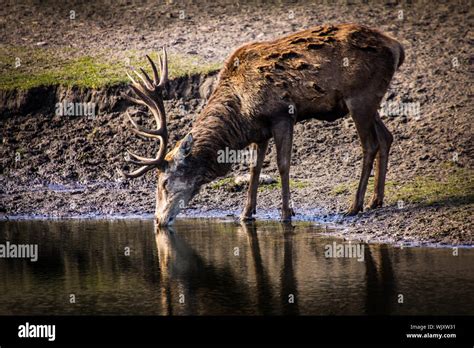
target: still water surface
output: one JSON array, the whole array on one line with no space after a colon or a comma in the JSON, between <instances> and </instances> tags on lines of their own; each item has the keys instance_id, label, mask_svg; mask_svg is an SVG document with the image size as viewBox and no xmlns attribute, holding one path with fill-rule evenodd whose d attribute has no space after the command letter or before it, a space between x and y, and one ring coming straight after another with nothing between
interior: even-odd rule
<instances>
[{"instance_id":1,"label":"still water surface","mask_svg":"<svg viewBox=\"0 0 474 348\"><path fill-rule=\"evenodd\" d=\"M459 255L454 257L452 248L402 248L381 244L363 244L363 261L353 258L326 258L327 245L348 243L320 233L328 231L309 223L294 223L292 228L275 222L258 222L253 225L242 225L229 221L206 219L178 220L173 229L156 229L152 220L119 220L0 221L0 243L38 244L38 262L22 259L0 259L0 315L95 314L180 315L345 315L368 314L474 314L474 248L459 249ZM72 293L77 303L70 304Z\"/></svg>"}]
</instances>

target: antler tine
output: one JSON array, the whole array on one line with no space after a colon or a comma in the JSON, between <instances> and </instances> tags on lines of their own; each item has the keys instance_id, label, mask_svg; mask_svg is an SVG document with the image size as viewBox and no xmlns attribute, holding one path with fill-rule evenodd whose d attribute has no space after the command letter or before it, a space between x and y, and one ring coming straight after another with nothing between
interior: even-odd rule
<instances>
[{"instance_id":1,"label":"antler tine","mask_svg":"<svg viewBox=\"0 0 474 348\"><path fill-rule=\"evenodd\" d=\"M143 75L139 73L134 69L133 70L133 71L138 78L142 81L140 84L142 88L144 87L151 90L152 88L153 90L153 83L148 81L147 80ZM140 69L145 75L149 79L148 75L146 73L143 69L140 68Z\"/></svg>"},{"instance_id":2,"label":"antler tine","mask_svg":"<svg viewBox=\"0 0 474 348\"><path fill-rule=\"evenodd\" d=\"M130 101L137 104L146 106L145 102L136 98L130 96L124 93L121 93L121 97Z\"/></svg>"},{"instance_id":3,"label":"antler tine","mask_svg":"<svg viewBox=\"0 0 474 348\"><path fill-rule=\"evenodd\" d=\"M129 173L126 173L121 170L122 169L116 168L116 169L119 174L120 175L124 177L131 178L136 178L141 176L150 170L154 169L156 167L152 166L143 166L138 169Z\"/></svg>"},{"instance_id":4,"label":"antler tine","mask_svg":"<svg viewBox=\"0 0 474 348\"><path fill-rule=\"evenodd\" d=\"M129 160L129 162L131 162L135 164L144 165L155 165L160 164L161 160L159 157L160 157L160 153L159 152L156 158L148 158L140 156L128 150L127 149L127 153L135 159L133 160Z\"/></svg>"},{"instance_id":5,"label":"antler tine","mask_svg":"<svg viewBox=\"0 0 474 348\"><path fill-rule=\"evenodd\" d=\"M166 120L164 106L162 100L155 100L150 96L146 94L139 88L133 85L130 85L133 91L141 98L152 113L159 129L166 129Z\"/></svg>"},{"instance_id":6,"label":"antler tine","mask_svg":"<svg viewBox=\"0 0 474 348\"><path fill-rule=\"evenodd\" d=\"M162 94L161 93L168 79L168 70L166 49L163 46L163 59L159 55L161 78L159 75L155 64L148 55L146 57L150 63L153 71L153 81L150 77L144 70L140 68L141 74L132 68L132 70L138 78L136 81L127 71L127 75L131 81L130 87L135 93L138 98L131 97L124 94L125 98L142 105L146 105L154 117L157 127L156 129L148 129L137 124L132 118L128 112L125 113L132 126L130 129L136 134L150 138L159 139L160 143L158 152L156 158L148 158L137 155L129 151L128 152L132 159L128 159L127 162L143 166L132 172L126 173L119 170L120 174L126 177L131 178L139 177L154 168L162 168L166 153L168 138L166 123L166 117Z\"/></svg>"},{"instance_id":7,"label":"antler tine","mask_svg":"<svg viewBox=\"0 0 474 348\"><path fill-rule=\"evenodd\" d=\"M163 136L163 131L162 129L154 130L149 129L141 126L136 123L132 118L128 112L129 111L126 111L126 115L128 120L132 125L134 127L130 127L130 130L139 135L150 138L161 139L160 136Z\"/></svg>"},{"instance_id":8,"label":"antler tine","mask_svg":"<svg viewBox=\"0 0 474 348\"><path fill-rule=\"evenodd\" d=\"M159 58L160 62L160 68L161 76L159 84L160 87L164 87L168 80L168 68L167 55L166 46L163 46L162 50L163 52L163 59L161 59L161 55Z\"/></svg>"},{"instance_id":9,"label":"antler tine","mask_svg":"<svg viewBox=\"0 0 474 348\"><path fill-rule=\"evenodd\" d=\"M140 70L145 77L151 89L153 87L154 83L153 81L146 72L143 68L140 68Z\"/></svg>"},{"instance_id":10,"label":"antler tine","mask_svg":"<svg viewBox=\"0 0 474 348\"><path fill-rule=\"evenodd\" d=\"M133 76L130 75L128 71L126 71L126 74L130 80L131 80L134 85L138 85L138 84L133 77ZM130 67L128 68L132 69L134 68Z\"/></svg>"},{"instance_id":11,"label":"antler tine","mask_svg":"<svg viewBox=\"0 0 474 348\"><path fill-rule=\"evenodd\" d=\"M132 85L129 86L139 89L142 92L146 94L154 91L154 86L149 86L147 82L143 76L139 73L138 73L134 67L130 67L130 68L133 72L139 79L138 81L133 78L128 72L126 73L129 78L132 82Z\"/></svg>"},{"instance_id":12,"label":"antler tine","mask_svg":"<svg viewBox=\"0 0 474 348\"><path fill-rule=\"evenodd\" d=\"M146 55L146 57L150 64L152 68L153 72L153 76L154 80L153 81L155 85L158 84L159 77L157 69L155 64L151 58L150 59L149 55ZM161 64L160 65L161 67Z\"/></svg>"}]
</instances>

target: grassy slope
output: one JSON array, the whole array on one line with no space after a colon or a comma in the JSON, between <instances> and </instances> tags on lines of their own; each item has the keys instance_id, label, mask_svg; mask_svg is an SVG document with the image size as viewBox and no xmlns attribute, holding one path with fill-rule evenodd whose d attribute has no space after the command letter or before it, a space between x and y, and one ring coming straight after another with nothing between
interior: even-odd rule
<instances>
[{"instance_id":1,"label":"grassy slope","mask_svg":"<svg viewBox=\"0 0 474 348\"><path fill-rule=\"evenodd\" d=\"M394 204L401 201L405 203L417 203L429 206L444 203L469 203L474 201L474 178L472 170L465 168L460 168L450 165L443 174L441 180L433 177L417 177L413 180L405 182L388 180L386 183L386 202L389 204ZM346 184L341 184L334 187L332 191L333 195L349 194L355 191L357 187L357 180ZM367 190L369 198L371 196L374 188L374 181L371 177Z\"/></svg>"},{"instance_id":2,"label":"grassy slope","mask_svg":"<svg viewBox=\"0 0 474 348\"><path fill-rule=\"evenodd\" d=\"M98 88L127 82L126 70L128 65L136 67L145 67L147 72L152 72L144 56L145 52L133 51L127 51L118 53L106 51L99 52L93 56L81 56L74 53L75 51L69 48L36 48L0 45L0 89L5 90L19 89L24 90L43 85L58 85ZM170 78L201 73L206 73L219 69L219 63L207 63L195 56L169 55L169 64ZM157 62L157 53L153 52L150 56ZM21 65L15 67L17 61Z\"/></svg>"},{"instance_id":3,"label":"grassy slope","mask_svg":"<svg viewBox=\"0 0 474 348\"><path fill-rule=\"evenodd\" d=\"M430 206L448 203L461 204L468 204L474 202L474 177L471 169L458 167L453 163L447 163L443 171L440 175L441 179L430 177L424 177L420 176L408 181L399 181L387 180L385 192L385 202L389 205L397 204L416 203L426 206ZM234 181L233 177L226 177L211 184L211 189L223 189L230 192L246 189L246 185L237 185ZM355 180L350 182L337 185L333 187L331 194L334 196L344 195L351 199L353 193L357 190L358 181ZM292 190L297 190L310 186L309 180L290 180L290 186ZM259 185L259 191L268 190L281 190L281 180L278 178L276 183ZM374 177L369 180L366 197L371 197L374 189Z\"/></svg>"}]
</instances>

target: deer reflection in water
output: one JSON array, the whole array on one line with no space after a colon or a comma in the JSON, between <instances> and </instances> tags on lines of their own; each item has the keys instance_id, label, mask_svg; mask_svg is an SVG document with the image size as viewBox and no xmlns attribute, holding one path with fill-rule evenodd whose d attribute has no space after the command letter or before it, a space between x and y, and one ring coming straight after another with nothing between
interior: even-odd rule
<instances>
[{"instance_id":1,"label":"deer reflection in water","mask_svg":"<svg viewBox=\"0 0 474 348\"><path fill-rule=\"evenodd\" d=\"M280 272L280 287L275 287L272 283L269 273L266 269L262 258L256 223L241 223L239 230L247 236L248 245L252 262L250 271L255 275L255 286L252 286L236 277L235 272L230 266L220 266L207 262L183 239L179 237L173 228L155 225L155 235L160 273L162 307L168 315L185 314L210 314L255 314L269 315L282 313L287 314L298 314L297 293L296 279L294 274L293 255L293 245L294 227L289 224L280 225L280 231L274 231L282 234L284 239L284 260ZM279 298L280 306L274 306ZM280 288L280 293L276 293L275 288ZM252 302L256 306L249 306Z\"/></svg>"},{"instance_id":2,"label":"deer reflection in water","mask_svg":"<svg viewBox=\"0 0 474 348\"><path fill-rule=\"evenodd\" d=\"M185 219L176 222L175 231L164 228L157 229L150 220L136 220L0 222L0 243L38 244L38 262L32 262L28 259L0 259L0 315L35 315L47 313L53 315L83 314L96 315L113 314L168 315L284 315L439 314L471 314L474 304L470 295L474 274L471 267L474 254L470 249L462 250L462 257L453 257L451 250L439 248L398 248L382 244L364 244L364 263L352 257L328 258L325 254L325 247L337 241L341 244L349 243L319 234L323 231L313 224L296 223L292 226L260 221L242 225L227 221ZM73 307L69 302L69 294L75 294L77 301ZM399 294L404 296L405 304L399 302ZM237 256L232 252L236 247L241 251Z\"/></svg>"}]
</instances>

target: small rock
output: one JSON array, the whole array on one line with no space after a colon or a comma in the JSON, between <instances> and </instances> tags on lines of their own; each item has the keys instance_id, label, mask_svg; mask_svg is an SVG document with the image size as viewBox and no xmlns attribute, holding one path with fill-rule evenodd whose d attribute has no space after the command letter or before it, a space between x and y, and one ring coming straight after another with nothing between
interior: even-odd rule
<instances>
[{"instance_id":1,"label":"small rock","mask_svg":"<svg viewBox=\"0 0 474 348\"><path fill-rule=\"evenodd\" d=\"M250 180L250 174L243 174L245 175L240 175L235 177L234 180L235 184L240 185L244 184L248 184ZM267 185L271 184L276 183L276 180L270 176L265 174L261 174L259 178L259 183L262 184Z\"/></svg>"},{"instance_id":2,"label":"small rock","mask_svg":"<svg viewBox=\"0 0 474 348\"><path fill-rule=\"evenodd\" d=\"M171 43L171 45L175 45L183 43L187 40L183 38L178 38L174 40Z\"/></svg>"},{"instance_id":3,"label":"small rock","mask_svg":"<svg viewBox=\"0 0 474 348\"><path fill-rule=\"evenodd\" d=\"M427 154L425 154L421 156L420 155L419 160L424 161L428 159L429 159L429 155Z\"/></svg>"}]
</instances>

